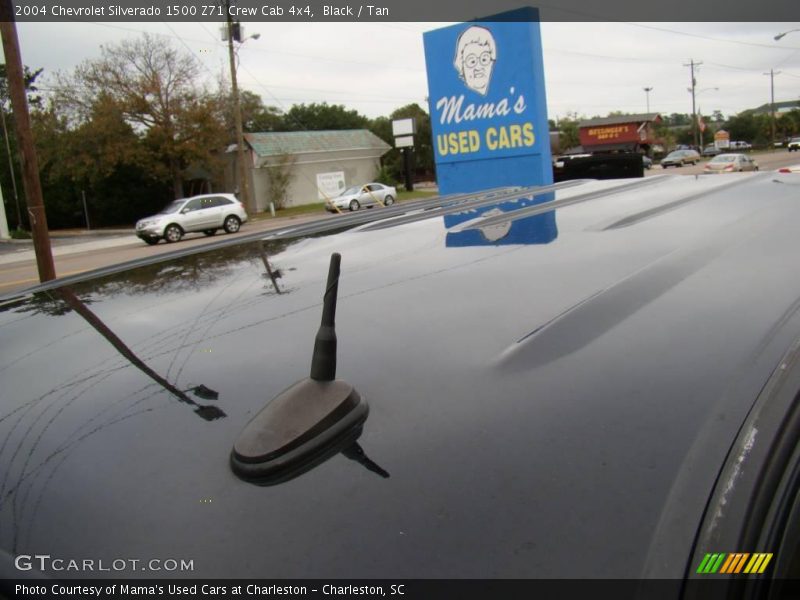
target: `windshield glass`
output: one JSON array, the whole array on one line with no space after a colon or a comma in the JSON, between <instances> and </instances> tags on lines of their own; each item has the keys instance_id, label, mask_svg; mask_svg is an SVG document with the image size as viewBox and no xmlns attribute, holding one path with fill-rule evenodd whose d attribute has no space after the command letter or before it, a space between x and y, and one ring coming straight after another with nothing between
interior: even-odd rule
<instances>
[{"instance_id":1,"label":"windshield glass","mask_svg":"<svg viewBox=\"0 0 800 600\"><path fill-rule=\"evenodd\" d=\"M683 156L685 151L675 151L671 153L665 157L669 159L672 158L679 158Z\"/></svg>"},{"instance_id":2,"label":"windshield glass","mask_svg":"<svg viewBox=\"0 0 800 600\"><path fill-rule=\"evenodd\" d=\"M354 194L356 194L361 190L360 186L355 186L350 188L346 189L340 194L338 195L342 196Z\"/></svg>"},{"instance_id":3,"label":"windshield glass","mask_svg":"<svg viewBox=\"0 0 800 600\"><path fill-rule=\"evenodd\" d=\"M728 154L723 154L717 156L713 158L710 162L717 163L725 163L732 162L736 160L736 155Z\"/></svg>"},{"instance_id":4,"label":"windshield glass","mask_svg":"<svg viewBox=\"0 0 800 600\"><path fill-rule=\"evenodd\" d=\"M184 200L176 200L169 204L161 210L158 214L169 214L177 212L180 209L184 202Z\"/></svg>"}]
</instances>

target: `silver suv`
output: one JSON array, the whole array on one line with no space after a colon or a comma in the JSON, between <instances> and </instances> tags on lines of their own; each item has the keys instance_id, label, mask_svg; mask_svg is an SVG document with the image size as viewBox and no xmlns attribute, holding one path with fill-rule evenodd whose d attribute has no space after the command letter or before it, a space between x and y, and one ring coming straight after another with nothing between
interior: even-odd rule
<instances>
[{"instance_id":1,"label":"silver suv","mask_svg":"<svg viewBox=\"0 0 800 600\"><path fill-rule=\"evenodd\" d=\"M222 228L228 233L236 233L247 219L247 214L242 204L231 194L208 194L173 201L157 214L139 220L136 224L136 235L148 244L155 245L162 238L170 243L179 241L186 232L201 232L209 236L214 235L218 229Z\"/></svg>"}]
</instances>

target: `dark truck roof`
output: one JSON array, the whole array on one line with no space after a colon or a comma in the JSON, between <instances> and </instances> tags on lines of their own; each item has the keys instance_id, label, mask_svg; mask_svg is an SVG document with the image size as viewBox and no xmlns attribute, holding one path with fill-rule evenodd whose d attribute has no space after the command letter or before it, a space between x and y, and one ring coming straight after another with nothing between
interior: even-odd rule
<instances>
[{"instance_id":1,"label":"dark truck roof","mask_svg":"<svg viewBox=\"0 0 800 600\"><path fill-rule=\"evenodd\" d=\"M796 180L764 173L723 178L659 177L642 180L569 183L541 193L497 191L493 199L468 197L365 213L371 223L329 236L288 230L264 240L237 244L6 298L0 309L0 367L3 401L0 410L0 548L11 554L46 553L55 557L192 559L195 577L683 577L719 471L755 399L799 331L800 205ZM367 459L339 454L283 484L263 487L240 480L229 467L230 449L249 420L283 389L307 376L331 252L343 255L337 317L338 371L369 403L370 413L358 442Z\"/></svg>"}]
</instances>

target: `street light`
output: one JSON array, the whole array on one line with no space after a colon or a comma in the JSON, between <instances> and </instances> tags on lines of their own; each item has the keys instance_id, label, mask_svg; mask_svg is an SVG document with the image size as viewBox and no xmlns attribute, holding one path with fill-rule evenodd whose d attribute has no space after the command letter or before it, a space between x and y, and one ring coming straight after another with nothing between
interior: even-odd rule
<instances>
[{"instance_id":1,"label":"street light","mask_svg":"<svg viewBox=\"0 0 800 600\"><path fill-rule=\"evenodd\" d=\"M246 41L250 40L257 40L261 37L261 33L254 33L245 37L240 40L236 39L236 31L234 28L234 41L238 44L234 46L235 60L236 58L235 68L237 75L240 61L239 51Z\"/></svg>"},{"instance_id":2,"label":"street light","mask_svg":"<svg viewBox=\"0 0 800 600\"><path fill-rule=\"evenodd\" d=\"M649 93L655 88L651 87L644 87L643 90L645 91L646 95L646 101L647 111L646 111L649 115L650 111L649 100Z\"/></svg>"},{"instance_id":3,"label":"street light","mask_svg":"<svg viewBox=\"0 0 800 600\"><path fill-rule=\"evenodd\" d=\"M778 41L789 33L794 32L800 31L800 29L793 29L782 33L780 33L774 36L774 41Z\"/></svg>"}]
</instances>

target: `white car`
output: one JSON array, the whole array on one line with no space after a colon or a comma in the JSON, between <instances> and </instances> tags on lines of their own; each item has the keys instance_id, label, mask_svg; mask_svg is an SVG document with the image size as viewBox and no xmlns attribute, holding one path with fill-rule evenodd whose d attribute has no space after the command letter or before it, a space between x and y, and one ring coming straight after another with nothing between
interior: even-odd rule
<instances>
[{"instance_id":1,"label":"white car","mask_svg":"<svg viewBox=\"0 0 800 600\"><path fill-rule=\"evenodd\" d=\"M169 243L178 242L186 232L202 232L208 236L214 235L218 229L222 228L228 233L235 233L239 231L241 224L247 221L247 214L243 205L231 194L207 194L173 201L157 214L139 220L136 224L136 235L148 244L155 245L162 238Z\"/></svg>"},{"instance_id":2,"label":"white car","mask_svg":"<svg viewBox=\"0 0 800 600\"><path fill-rule=\"evenodd\" d=\"M759 167L755 160L744 154L738 153L728 153L724 154L719 154L706 164L704 168L704 173L720 173L750 171L758 171Z\"/></svg>"},{"instance_id":3,"label":"white car","mask_svg":"<svg viewBox=\"0 0 800 600\"><path fill-rule=\"evenodd\" d=\"M346 210L355 211L362 207L370 207L376 205L390 206L394 203L397 197L397 192L395 187L385 185L378 183L369 183L358 186L354 186L344 190L342 193L326 202L326 210L333 212L338 212L342 210Z\"/></svg>"}]
</instances>

